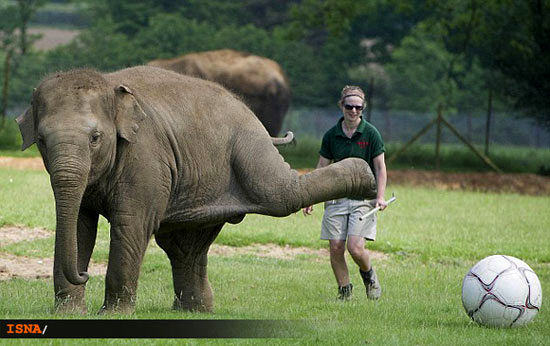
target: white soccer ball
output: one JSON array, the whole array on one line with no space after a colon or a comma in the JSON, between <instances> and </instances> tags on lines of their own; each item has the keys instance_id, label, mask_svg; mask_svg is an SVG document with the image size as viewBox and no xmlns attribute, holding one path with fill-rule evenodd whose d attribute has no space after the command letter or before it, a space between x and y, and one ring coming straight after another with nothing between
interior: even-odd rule
<instances>
[{"instance_id":1,"label":"white soccer ball","mask_svg":"<svg viewBox=\"0 0 550 346\"><path fill-rule=\"evenodd\" d=\"M524 262L512 256L494 255L483 259L473 266L464 278L462 286L462 302L467 314L479 324L491 327L515 327L527 324L535 317L541 306L542 300L542 293L540 281L534 271Z\"/></svg>"}]
</instances>

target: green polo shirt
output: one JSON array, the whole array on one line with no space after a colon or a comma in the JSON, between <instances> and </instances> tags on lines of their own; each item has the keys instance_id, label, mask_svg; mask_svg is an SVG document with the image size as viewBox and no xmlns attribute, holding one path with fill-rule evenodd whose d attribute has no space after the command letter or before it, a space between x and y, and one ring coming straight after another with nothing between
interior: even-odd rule
<instances>
[{"instance_id":1,"label":"green polo shirt","mask_svg":"<svg viewBox=\"0 0 550 346\"><path fill-rule=\"evenodd\" d=\"M361 158L367 161L373 173L375 172L373 162L373 158L385 152L385 147L381 136L378 130L372 125L362 118L358 127L352 138L348 138L344 133L342 129L342 123L344 119L343 116L334 127L327 131L323 137L320 155L327 159L337 162L343 159L351 157Z\"/></svg>"}]
</instances>

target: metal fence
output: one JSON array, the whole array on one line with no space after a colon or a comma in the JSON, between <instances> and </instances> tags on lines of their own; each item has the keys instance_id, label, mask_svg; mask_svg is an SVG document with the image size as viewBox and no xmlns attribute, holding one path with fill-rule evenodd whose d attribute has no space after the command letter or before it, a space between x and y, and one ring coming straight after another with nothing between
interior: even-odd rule
<instances>
[{"instance_id":1,"label":"metal fence","mask_svg":"<svg viewBox=\"0 0 550 346\"><path fill-rule=\"evenodd\" d=\"M532 119L516 116L512 114L494 113L490 125L490 144L510 146L518 146L550 149L550 131L536 124ZM371 122L380 132L385 142L406 142L438 115L435 113L427 114L390 110L385 112L374 111L371 118ZM286 130L291 130L298 136L308 135L321 138L324 133L337 122L342 115L338 109L309 109L293 108L286 115L282 133ZM486 116L482 115L476 115L456 114L450 115L442 114L458 131L473 144L483 146L485 142ZM442 128L442 143L453 144L461 142L447 129ZM419 139L420 143L435 143L436 132L434 127Z\"/></svg>"}]
</instances>

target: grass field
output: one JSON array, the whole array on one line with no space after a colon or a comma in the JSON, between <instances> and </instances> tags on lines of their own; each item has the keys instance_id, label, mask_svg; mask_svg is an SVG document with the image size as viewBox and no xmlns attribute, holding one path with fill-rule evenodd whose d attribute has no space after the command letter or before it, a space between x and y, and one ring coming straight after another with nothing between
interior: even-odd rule
<instances>
[{"instance_id":1,"label":"grass field","mask_svg":"<svg viewBox=\"0 0 550 346\"><path fill-rule=\"evenodd\" d=\"M129 316L109 316L100 318L172 319L274 319L303 320L306 326L300 338L259 340L185 340L189 344L217 343L260 344L384 344L407 345L432 344L477 345L481 344L532 345L546 345L550 337L550 315L547 310L550 281L550 197L536 197L436 190L389 185L388 192L396 192L399 200L380 216L377 242L369 244L369 248L386 253L386 257L374 262L383 287L383 297L377 302L367 301L358 272L349 260L355 290L353 300L344 304L336 301L336 287L328 259L310 255L301 255L291 260L258 257L251 254L231 256L214 255L209 257L209 275L215 297L215 310L214 314L196 313L171 312L172 294L171 272L168 259L152 240L141 271L136 314ZM469 320L462 307L460 294L462 278L474 263L485 256L498 253L508 254L525 260L538 274L543 290L542 310L529 326L515 329L491 329L478 326ZM52 231L55 227L53 198L45 172L0 169L0 225L19 224L44 227ZM300 212L282 219L249 214L241 224L226 226L215 243L241 247L255 243L272 243L294 247L323 248L328 244L318 239L323 206L316 205L313 217L304 217ZM53 302L53 284L51 280L33 280L14 279L0 282L0 319L76 318L51 314ZM35 257L51 257L53 253L53 232L51 238L11 244L0 249L0 256L5 253ZM87 303L90 313L83 318L95 319L104 296L104 277L93 276L88 283ZM102 219L93 261L106 262L108 254L108 223ZM81 340L76 343L135 343L135 340ZM174 340L147 340L148 343L164 344L178 342Z\"/></svg>"}]
</instances>

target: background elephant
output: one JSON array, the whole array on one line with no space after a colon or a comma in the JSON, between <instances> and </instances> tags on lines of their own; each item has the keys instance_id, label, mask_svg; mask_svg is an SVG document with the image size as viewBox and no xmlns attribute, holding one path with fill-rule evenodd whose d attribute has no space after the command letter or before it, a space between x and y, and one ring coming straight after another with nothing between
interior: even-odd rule
<instances>
[{"instance_id":1,"label":"background elephant","mask_svg":"<svg viewBox=\"0 0 550 346\"><path fill-rule=\"evenodd\" d=\"M183 74L217 82L242 97L243 100L256 115L268 131L271 136L277 136L281 129L283 121L289 106L290 98L290 87L286 76L279 64L272 60L243 52L227 49L195 53L191 53L177 58L153 60L147 64L174 71Z\"/></svg>"},{"instance_id":2,"label":"background elephant","mask_svg":"<svg viewBox=\"0 0 550 346\"><path fill-rule=\"evenodd\" d=\"M54 285L57 311L85 310L84 295L88 264L95 244L98 216L103 214L110 224L110 245L103 311L133 311L140 268L145 251L152 234L171 261L175 294L174 308L190 310L211 310L212 294L207 275L207 251L226 222L239 223L248 212L282 217L318 202L346 196L374 198L376 190L374 178L366 162L360 159L348 159L301 176L284 162L261 123L247 107L218 84L153 67L140 66L106 74L84 69L55 74L43 80L33 94L31 107L17 119L23 139L23 149L36 142L50 177L56 205L56 229L54 267Z\"/></svg>"}]
</instances>

